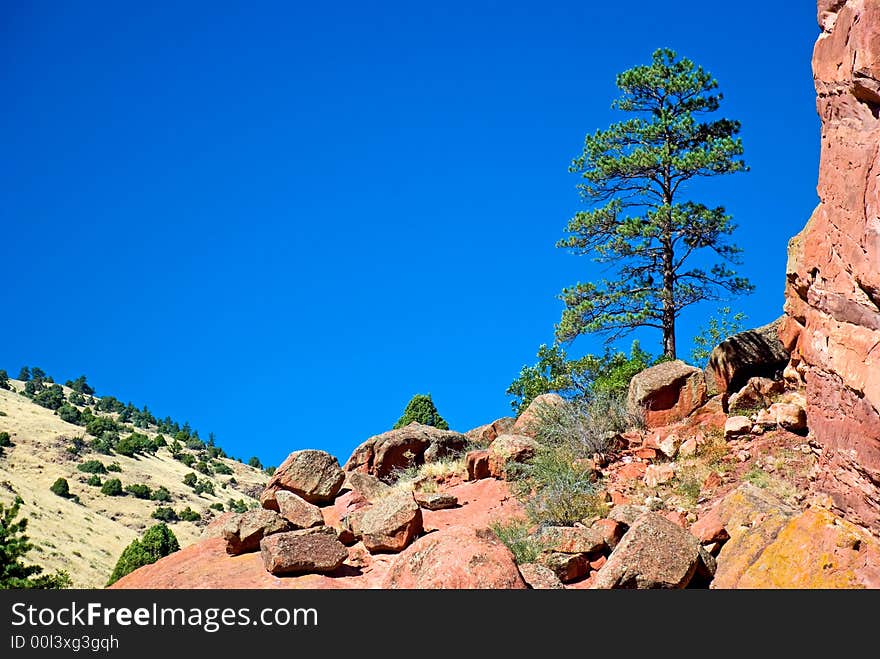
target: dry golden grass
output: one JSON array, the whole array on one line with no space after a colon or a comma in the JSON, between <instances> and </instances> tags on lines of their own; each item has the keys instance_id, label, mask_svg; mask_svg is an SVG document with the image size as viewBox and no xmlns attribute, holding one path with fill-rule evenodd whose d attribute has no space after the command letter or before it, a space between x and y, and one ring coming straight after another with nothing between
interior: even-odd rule
<instances>
[{"instance_id":1,"label":"dry golden grass","mask_svg":"<svg viewBox=\"0 0 880 659\"><path fill-rule=\"evenodd\" d=\"M411 492L415 491L430 493L438 491L440 482L450 477L457 476L466 477L466 467L465 456L455 458L444 458L435 462L426 463L416 468L401 471L399 477L387 494L398 492Z\"/></svg>"},{"instance_id":2,"label":"dry golden grass","mask_svg":"<svg viewBox=\"0 0 880 659\"><path fill-rule=\"evenodd\" d=\"M18 495L25 501L20 515L28 519L27 534L36 548L26 556L26 562L42 565L48 572L63 568L69 572L75 587L103 587L123 548L158 520L149 517L159 504L179 510L188 506L200 513L205 523L220 513L208 507L213 503L225 503L229 499L249 499L238 488L265 485L268 478L264 473L232 460L220 459L234 471L233 475L208 477L214 484L216 496L196 495L183 482L183 476L193 470L172 457L165 447L154 456L127 457L119 455L109 456L85 452L79 457L66 451L72 439L84 436L84 429L63 421L51 411L12 391L0 390L0 430L9 432L14 446L5 449L5 456L0 459L0 502L9 503ZM154 489L164 486L172 494L172 502L163 503L140 499L130 495L112 497L101 494L100 489L86 484L89 475L76 469L79 462L95 458L106 464L118 462L123 471L101 476L102 480L118 476L124 485L142 483ZM182 547L191 544L199 538L203 524L179 522L171 526ZM67 478L72 495L79 495L80 503L58 497L49 490L51 484L59 477ZM233 477L238 481L236 486L225 485ZM156 432L137 430L153 437ZM10 381L20 389L23 383Z\"/></svg>"}]
</instances>

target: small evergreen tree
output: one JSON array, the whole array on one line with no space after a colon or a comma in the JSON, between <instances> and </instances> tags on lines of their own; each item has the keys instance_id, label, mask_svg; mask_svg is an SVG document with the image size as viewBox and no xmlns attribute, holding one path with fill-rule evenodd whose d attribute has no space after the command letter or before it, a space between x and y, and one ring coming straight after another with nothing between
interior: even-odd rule
<instances>
[{"instance_id":1,"label":"small evergreen tree","mask_svg":"<svg viewBox=\"0 0 880 659\"><path fill-rule=\"evenodd\" d=\"M124 493L121 481L117 478L115 478L105 481L101 489L102 494L109 496L122 496Z\"/></svg>"},{"instance_id":2,"label":"small evergreen tree","mask_svg":"<svg viewBox=\"0 0 880 659\"><path fill-rule=\"evenodd\" d=\"M248 465L255 468L260 469L262 468L262 464L257 456L252 456L248 461Z\"/></svg>"},{"instance_id":3,"label":"small evergreen tree","mask_svg":"<svg viewBox=\"0 0 880 659\"><path fill-rule=\"evenodd\" d=\"M29 367L23 366L21 368L17 379L27 383L31 378L31 373Z\"/></svg>"},{"instance_id":4,"label":"small evergreen tree","mask_svg":"<svg viewBox=\"0 0 880 659\"><path fill-rule=\"evenodd\" d=\"M195 487L197 483L197 477L195 473L191 472L185 475L183 479L183 483L189 487Z\"/></svg>"},{"instance_id":5,"label":"small evergreen tree","mask_svg":"<svg viewBox=\"0 0 880 659\"><path fill-rule=\"evenodd\" d=\"M70 381L69 380L64 384L78 393L88 395L94 395L95 391L87 382L85 375L81 375L76 380Z\"/></svg>"},{"instance_id":6,"label":"small evergreen tree","mask_svg":"<svg viewBox=\"0 0 880 659\"><path fill-rule=\"evenodd\" d=\"M402 415L394 425L393 428L401 428L411 423L416 422L424 425L428 425L445 430L449 429L448 423L441 417L434 404L430 395L416 394L412 398L407 405Z\"/></svg>"},{"instance_id":7,"label":"small evergreen tree","mask_svg":"<svg viewBox=\"0 0 880 659\"><path fill-rule=\"evenodd\" d=\"M171 495L168 489L161 485L158 489L153 490L151 497L152 500L162 502L167 502L171 501Z\"/></svg>"},{"instance_id":8,"label":"small evergreen tree","mask_svg":"<svg viewBox=\"0 0 880 659\"><path fill-rule=\"evenodd\" d=\"M36 565L26 565L22 559L33 547L25 533L28 520L24 517L16 522L23 500L17 496L11 507L7 507L0 501L0 589L50 589L67 588L72 585L69 573L62 571L42 576L43 568Z\"/></svg>"},{"instance_id":9,"label":"small evergreen tree","mask_svg":"<svg viewBox=\"0 0 880 659\"><path fill-rule=\"evenodd\" d=\"M7 371L3 369L0 369L0 389L9 390L11 387L9 383L9 377Z\"/></svg>"},{"instance_id":10,"label":"small evergreen tree","mask_svg":"<svg viewBox=\"0 0 880 659\"><path fill-rule=\"evenodd\" d=\"M152 492L150 487L144 484L135 483L125 486L124 491L140 499L150 499Z\"/></svg>"},{"instance_id":11,"label":"small evergreen tree","mask_svg":"<svg viewBox=\"0 0 880 659\"><path fill-rule=\"evenodd\" d=\"M70 498L70 494L69 485L67 480L63 478L58 478L52 485L50 489L53 493L63 498Z\"/></svg>"},{"instance_id":12,"label":"small evergreen tree","mask_svg":"<svg viewBox=\"0 0 880 659\"><path fill-rule=\"evenodd\" d=\"M87 485L92 486L101 486L102 484L101 478L94 472L87 481Z\"/></svg>"},{"instance_id":13,"label":"small evergreen tree","mask_svg":"<svg viewBox=\"0 0 880 659\"><path fill-rule=\"evenodd\" d=\"M75 425L79 425L81 421L81 413L76 407L68 403L63 403L57 410L58 416L64 421Z\"/></svg>"},{"instance_id":14,"label":"small evergreen tree","mask_svg":"<svg viewBox=\"0 0 880 659\"><path fill-rule=\"evenodd\" d=\"M180 549L177 538L166 524L161 523L153 526L145 532L141 540L134 539L123 551L108 581L108 586L114 583L124 576L138 568L152 563Z\"/></svg>"},{"instance_id":15,"label":"small evergreen tree","mask_svg":"<svg viewBox=\"0 0 880 659\"><path fill-rule=\"evenodd\" d=\"M65 403L65 399L63 391L60 385L52 384L51 386L37 393L34 397L34 402L48 409L57 410Z\"/></svg>"}]
</instances>

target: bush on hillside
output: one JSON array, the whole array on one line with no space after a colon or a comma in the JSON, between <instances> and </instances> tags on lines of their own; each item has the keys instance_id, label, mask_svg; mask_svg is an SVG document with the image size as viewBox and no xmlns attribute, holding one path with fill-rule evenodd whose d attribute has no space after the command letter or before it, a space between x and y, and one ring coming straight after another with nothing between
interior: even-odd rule
<instances>
[{"instance_id":1,"label":"bush on hillside","mask_svg":"<svg viewBox=\"0 0 880 659\"><path fill-rule=\"evenodd\" d=\"M163 506L159 506L152 512L151 517L158 520L169 523L173 523L179 521L179 518L177 514L171 507Z\"/></svg>"},{"instance_id":2,"label":"bush on hillside","mask_svg":"<svg viewBox=\"0 0 880 659\"><path fill-rule=\"evenodd\" d=\"M64 478L59 478L50 486L50 490L55 494L63 498L70 498L71 496L68 481Z\"/></svg>"},{"instance_id":3,"label":"bush on hillside","mask_svg":"<svg viewBox=\"0 0 880 659\"><path fill-rule=\"evenodd\" d=\"M109 496L121 496L125 494L120 479L116 478L106 480L101 489L102 494Z\"/></svg>"},{"instance_id":4,"label":"bush on hillside","mask_svg":"<svg viewBox=\"0 0 880 659\"><path fill-rule=\"evenodd\" d=\"M87 485L92 486L101 486L102 484L101 478L95 473L89 477L87 481Z\"/></svg>"},{"instance_id":5,"label":"bush on hillside","mask_svg":"<svg viewBox=\"0 0 880 659\"><path fill-rule=\"evenodd\" d=\"M435 406L430 395L416 394L410 400L406 406L402 415L394 425L394 429L401 428L409 424L414 422L435 427L444 430L448 430L448 424L440 415Z\"/></svg>"},{"instance_id":6,"label":"bush on hillside","mask_svg":"<svg viewBox=\"0 0 880 659\"><path fill-rule=\"evenodd\" d=\"M112 418L105 416L94 416L86 425L86 431L87 433L96 437L102 437L106 433L119 433L119 425Z\"/></svg>"},{"instance_id":7,"label":"bush on hillside","mask_svg":"<svg viewBox=\"0 0 880 659\"><path fill-rule=\"evenodd\" d=\"M256 456L252 456L248 461L248 465L257 469L262 469L262 465L258 457Z\"/></svg>"},{"instance_id":8,"label":"bush on hillside","mask_svg":"<svg viewBox=\"0 0 880 659\"><path fill-rule=\"evenodd\" d=\"M178 513L179 518L183 521L196 522L202 519L201 515L188 506Z\"/></svg>"},{"instance_id":9,"label":"bush on hillside","mask_svg":"<svg viewBox=\"0 0 880 659\"><path fill-rule=\"evenodd\" d=\"M43 568L37 565L26 565L23 560L25 555L34 548L25 532L28 524L27 518L16 519L24 502L20 497L16 497L12 505L8 507L0 502L0 563L0 589L50 589L69 588L72 584L69 574L63 570L50 574L42 574Z\"/></svg>"},{"instance_id":10,"label":"bush on hillside","mask_svg":"<svg viewBox=\"0 0 880 659\"><path fill-rule=\"evenodd\" d=\"M65 403L65 397L62 389L60 385L54 384L47 388L41 391L34 396L34 402L48 409L57 410Z\"/></svg>"},{"instance_id":11,"label":"bush on hillside","mask_svg":"<svg viewBox=\"0 0 880 659\"><path fill-rule=\"evenodd\" d=\"M100 460L92 459L77 465L78 470L86 473L99 474L107 474L107 469L105 466Z\"/></svg>"},{"instance_id":12,"label":"bush on hillside","mask_svg":"<svg viewBox=\"0 0 880 659\"><path fill-rule=\"evenodd\" d=\"M229 466L224 463L217 461L210 463L215 474L222 475L232 475L234 472Z\"/></svg>"},{"instance_id":13,"label":"bush on hillside","mask_svg":"<svg viewBox=\"0 0 880 659\"><path fill-rule=\"evenodd\" d=\"M194 487L194 493L197 495L204 493L212 495L216 495L215 494L214 486L212 482L206 479L201 479Z\"/></svg>"},{"instance_id":14,"label":"bush on hillside","mask_svg":"<svg viewBox=\"0 0 880 659\"><path fill-rule=\"evenodd\" d=\"M0 369L0 389L9 390L12 388L9 382L9 377L7 371L3 369Z\"/></svg>"},{"instance_id":15,"label":"bush on hillside","mask_svg":"<svg viewBox=\"0 0 880 659\"><path fill-rule=\"evenodd\" d=\"M161 486L153 491L150 498L155 501L164 502L169 502L172 498L170 493L168 489L163 486Z\"/></svg>"},{"instance_id":16,"label":"bush on hillside","mask_svg":"<svg viewBox=\"0 0 880 659\"><path fill-rule=\"evenodd\" d=\"M120 467L119 463L114 461L111 464L107 465L107 471L110 472L121 472L122 470L121 465Z\"/></svg>"},{"instance_id":17,"label":"bush on hillside","mask_svg":"<svg viewBox=\"0 0 880 659\"><path fill-rule=\"evenodd\" d=\"M10 447L14 445L11 440L9 432L5 431L0 432L0 448L5 447Z\"/></svg>"},{"instance_id":18,"label":"bush on hillside","mask_svg":"<svg viewBox=\"0 0 880 659\"><path fill-rule=\"evenodd\" d=\"M189 487L194 488L196 485L198 480L196 474L192 472L190 472L185 475L183 479L183 483Z\"/></svg>"},{"instance_id":19,"label":"bush on hillside","mask_svg":"<svg viewBox=\"0 0 880 659\"><path fill-rule=\"evenodd\" d=\"M124 491L140 499L150 499L151 497L152 491L150 487L144 484L134 483L125 486Z\"/></svg>"},{"instance_id":20,"label":"bush on hillside","mask_svg":"<svg viewBox=\"0 0 880 659\"><path fill-rule=\"evenodd\" d=\"M108 586L138 568L153 563L161 558L179 550L180 546L174 534L164 523L160 523L147 530L141 540L134 540L122 553L108 581Z\"/></svg>"},{"instance_id":21,"label":"bush on hillside","mask_svg":"<svg viewBox=\"0 0 880 659\"><path fill-rule=\"evenodd\" d=\"M490 528L501 541L512 553L516 563L519 565L536 562L543 549L542 545L530 533L529 525L525 520L513 519L506 522L494 522L490 524Z\"/></svg>"}]
</instances>

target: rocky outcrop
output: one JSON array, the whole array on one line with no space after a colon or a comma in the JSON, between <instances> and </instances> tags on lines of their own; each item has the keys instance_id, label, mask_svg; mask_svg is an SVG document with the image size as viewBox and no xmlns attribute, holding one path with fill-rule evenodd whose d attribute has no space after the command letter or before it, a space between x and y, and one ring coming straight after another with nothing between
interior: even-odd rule
<instances>
[{"instance_id":1,"label":"rocky outcrop","mask_svg":"<svg viewBox=\"0 0 880 659\"><path fill-rule=\"evenodd\" d=\"M631 379L628 396L628 405L633 414L643 413L648 427L664 426L683 419L700 407L706 402L706 385L702 371L679 360L673 360L646 369Z\"/></svg>"},{"instance_id":2,"label":"rocky outcrop","mask_svg":"<svg viewBox=\"0 0 880 659\"><path fill-rule=\"evenodd\" d=\"M344 467L345 471L361 471L386 481L398 470L418 465L462 452L467 444L467 439L463 434L416 423L412 423L404 427L389 431L369 438L355 449Z\"/></svg>"},{"instance_id":3,"label":"rocky outcrop","mask_svg":"<svg viewBox=\"0 0 880 659\"><path fill-rule=\"evenodd\" d=\"M309 573L329 573L339 568L348 557L348 551L336 538L335 534L317 533L306 530L281 533L268 536L260 542L261 555L266 570L273 575L287 575Z\"/></svg>"},{"instance_id":4,"label":"rocky outcrop","mask_svg":"<svg viewBox=\"0 0 880 659\"><path fill-rule=\"evenodd\" d=\"M348 486L366 501L373 502L385 496L391 492L391 487L374 476L363 472L356 471L347 473L346 480Z\"/></svg>"},{"instance_id":5,"label":"rocky outcrop","mask_svg":"<svg viewBox=\"0 0 880 659\"><path fill-rule=\"evenodd\" d=\"M340 490L344 480L344 475L336 458L325 451L315 450L302 450L291 453L275 471L260 499L264 508L278 511L278 503L275 498L275 493L280 490L292 492L308 502L314 504L331 502Z\"/></svg>"},{"instance_id":6,"label":"rocky outcrop","mask_svg":"<svg viewBox=\"0 0 880 659\"><path fill-rule=\"evenodd\" d=\"M786 317L779 336L793 355L788 377L805 380L810 431L823 447L821 485L833 498L836 508L855 521L880 531L880 318L880 104L880 4L873 0L820 0L818 17L822 32L814 48L813 69L818 112L822 120L821 158L817 191L821 200L804 229L789 242L785 309Z\"/></svg>"},{"instance_id":7,"label":"rocky outcrop","mask_svg":"<svg viewBox=\"0 0 880 659\"><path fill-rule=\"evenodd\" d=\"M821 507L812 507L800 512L762 489L746 483L727 495L704 520L690 529L706 541L727 540L718 555L716 576L710 587L718 589L739 588L834 589L847 588L880 588L880 542L867 531Z\"/></svg>"},{"instance_id":8,"label":"rocky outcrop","mask_svg":"<svg viewBox=\"0 0 880 659\"><path fill-rule=\"evenodd\" d=\"M414 495L415 500L419 507L432 511L443 510L453 508L458 505L458 499L455 495L439 492L422 492L416 491Z\"/></svg>"},{"instance_id":9,"label":"rocky outcrop","mask_svg":"<svg viewBox=\"0 0 880 659\"><path fill-rule=\"evenodd\" d=\"M228 554L233 555L257 551L261 541L264 537L273 534L288 531L293 528L290 522L274 511L261 509L253 509L229 518L224 524L222 530L222 536L226 543L226 550Z\"/></svg>"},{"instance_id":10,"label":"rocky outcrop","mask_svg":"<svg viewBox=\"0 0 880 659\"><path fill-rule=\"evenodd\" d=\"M466 432L465 436L472 444L482 446L488 446L496 438L502 434L511 432L516 419L509 417L503 417L489 424L483 425Z\"/></svg>"},{"instance_id":11,"label":"rocky outcrop","mask_svg":"<svg viewBox=\"0 0 880 659\"><path fill-rule=\"evenodd\" d=\"M398 552L404 549L423 528L422 512L410 492L391 494L381 499L365 510L356 522L359 528L352 529L356 536L360 535L366 548L371 552Z\"/></svg>"},{"instance_id":12,"label":"rocky outcrop","mask_svg":"<svg viewBox=\"0 0 880 659\"><path fill-rule=\"evenodd\" d=\"M789 354L778 335L779 328L782 323L781 318L767 325L733 335L714 348L710 355L705 371L705 377L709 395L740 391L752 377L766 377L772 380L781 375L789 359Z\"/></svg>"},{"instance_id":13,"label":"rocky outcrop","mask_svg":"<svg viewBox=\"0 0 880 659\"><path fill-rule=\"evenodd\" d=\"M657 513L647 512L638 517L632 524L605 564L596 575L593 588L600 589L625 588L647 589L652 588L684 588L690 585L693 578L698 575L708 583L715 568L714 560L702 549L697 538Z\"/></svg>"},{"instance_id":14,"label":"rocky outcrop","mask_svg":"<svg viewBox=\"0 0 880 659\"><path fill-rule=\"evenodd\" d=\"M487 478L491 475L489 467L489 451L486 449L481 449L468 452L466 456L466 467L468 480L471 481Z\"/></svg>"},{"instance_id":15,"label":"rocky outcrop","mask_svg":"<svg viewBox=\"0 0 880 659\"><path fill-rule=\"evenodd\" d=\"M324 525L323 515L318 507L309 503L300 497L293 493L285 490L279 490L275 495L279 510L280 515L289 522L294 529L302 529Z\"/></svg>"},{"instance_id":16,"label":"rocky outcrop","mask_svg":"<svg viewBox=\"0 0 880 659\"><path fill-rule=\"evenodd\" d=\"M562 583L554 571L547 567L536 563L526 563L519 566L520 573L527 586L531 589L549 590L550 589L563 589L564 587Z\"/></svg>"},{"instance_id":17,"label":"rocky outcrop","mask_svg":"<svg viewBox=\"0 0 880 659\"><path fill-rule=\"evenodd\" d=\"M534 456L539 448L539 444L527 435L505 434L498 437L490 446L488 450L488 468L491 475L497 478L506 478L509 464L525 462Z\"/></svg>"},{"instance_id":18,"label":"rocky outcrop","mask_svg":"<svg viewBox=\"0 0 880 659\"><path fill-rule=\"evenodd\" d=\"M477 529L461 526L455 526L427 535L419 539L394 559L382 584L382 588L403 589L433 589L444 588L467 589L522 589L526 587L518 570L511 552L489 529Z\"/></svg>"},{"instance_id":19,"label":"rocky outcrop","mask_svg":"<svg viewBox=\"0 0 880 659\"><path fill-rule=\"evenodd\" d=\"M560 395L553 393L549 393L536 396L523 413L519 416L511 429L507 432L510 434L517 434L526 435L534 437L538 425L543 417L552 412L553 409L558 408L564 405L564 400Z\"/></svg>"}]
</instances>

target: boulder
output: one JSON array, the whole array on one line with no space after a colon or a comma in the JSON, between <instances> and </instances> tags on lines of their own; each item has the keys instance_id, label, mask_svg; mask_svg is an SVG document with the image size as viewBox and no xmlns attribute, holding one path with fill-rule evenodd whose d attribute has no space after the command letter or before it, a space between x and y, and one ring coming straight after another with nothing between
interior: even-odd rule
<instances>
[{"instance_id":1,"label":"boulder","mask_svg":"<svg viewBox=\"0 0 880 659\"><path fill-rule=\"evenodd\" d=\"M276 492L275 497L281 516L291 523L292 528L297 529L302 529L324 525L324 519L320 509L316 506L309 503L300 497L293 493L285 490L280 490Z\"/></svg>"},{"instance_id":2,"label":"boulder","mask_svg":"<svg viewBox=\"0 0 880 659\"><path fill-rule=\"evenodd\" d=\"M702 516L691 526L690 530L691 534L698 538L701 544L720 543L724 542L729 539L729 535L717 511L713 509L709 511Z\"/></svg>"},{"instance_id":3,"label":"boulder","mask_svg":"<svg viewBox=\"0 0 880 659\"><path fill-rule=\"evenodd\" d=\"M393 477L395 471L437 460L463 452L467 444L467 438L459 433L417 423L412 423L404 427L392 430L369 438L356 448L346 463L344 469L349 472L362 471L385 481Z\"/></svg>"},{"instance_id":4,"label":"boulder","mask_svg":"<svg viewBox=\"0 0 880 659\"><path fill-rule=\"evenodd\" d=\"M489 450L476 450L468 452L466 456L467 480L472 481L490 477L491 473L489 467Z\"/></svg>"},{"instance_id":5,"label":"boulder","mask_svg":"<svg viewBox=\"0 0 880 659\"><path fill-rule=\"evenodd\" d=\"M349 555L348 550L336 539L335 534L308 531L297 531L274 534L263 538L259 545L263 562L267 571L274 575L289 575L309 573L329 573L339 568Z\"/></svg>"},{"instance_id":6,"label":"boulder","mask_svg":"<svg viewBox=\"0 0 880 659\"><path fill-rule=\"evenodd\" d=\"M625 530L629 528L633 523L637 519L649 509L644 506L629 504L622 504L614 506L608 515L608 519L620 523Z\"/></svg>"},{"instance_id":7,"label":"boulder","mask_svg":"<svg viewBox=\"0 0 880 659\"><path fill-rule=\"evenodd\" d=\"M362 497L366 501L373 502L391 492L391 487L374 476L363 472L356 471L347 473L346 480L351 489Z\"/></svg>"},{"instance_id":8,"label":"boulder","mask_svg":"<svg viewBox=\"0 0 880 659\"><path fill-rule=\"evenodd\" d=\"M787 403L779 402L771 405L769 411L779 427L792 432L802 432L807 430L807 421L806 412L804 408L794 403Z\"/></svg>"},{"instance_id":9,"label":"boulder","mask_svg":"<svg viewBox=\"0 0 880 659\"><path fill-rule=\"evenodd\" d=\"M601 530L592 528L578 527L548 526L541 529L536 535L536 540L545 551L578 554L576 553L588 554L606 549L605 537Z\"/></svg>"},{"instance_id":10,"label":"boulder","mask_svg":"<svg viewBox=\"0 0 880 659\"><path fill-rule=\"evenodd\" d=\"M672 480L675 476L675 467L673 463L666 463L662 464L654 464L648 465L645 472L644 481L645 485L650 488L655 488Z\"/></svg>"},{"instance_id":11,"label":"boulder","mask_svg":"<svg viewBox=\"0 0 880 659\"><path fill-rule=\"evenodd\" d=\"M516 420L512 428L510 429L509 434L535 436L536 428L543 416L550 412L555 408L560 408L565 404L563 398L557 394L553 393L549 393L536 396L526 409Z\"/></svg>"},{"instance_id":12,"label":"boulder","mask_svg":"<svg viewBox=\"0 0 880 659\"><path fill-rule=\"evenodd\" d=\"M664 426L683 419L703 405L707 401L705 380L700 370L680 360L675 360L650 367L633 377L630 383L628 398L628 407L633 414L643 413L647 427Z\"/></svg>"},{"instance_id":13,"label":"boulder","mask_svg":"<svg viewBox=\"0 0 880 659\"><path fill-rule=\"evenodd\" d=\"M542 552L538 559L539 564L552 571L562 583L570 583L578 580L586 576L590 570L589 562L586 556L582 554L574 554L558 552Z\"/></svg>"},{"instance_id":14,"label":"boulder","mask_svg":"<svg viewBox=\"0 0 880 659\"><path fill-rule=\"evenodd\" d=\"M752 427L752 420L745 416L732 416L726 421L724 428L724 436L727 441L736 438L749 434Z\"/></svg>"},{"instance_id":15,"label":"boulder","mask_svg":"<svg viewBox=\"0 0 880 659\"><path fill-rule=\"evenodd\" d=\"M446 493L435 493L415 492L414 495L415 500L419 507L433 511L453 508L458 506L458 498L454 495Z\"/></svg>"},{"instance_id":16,"label":"boulder","mask_svg":"<svg viewBox=\"0 0 880 659\"><path fill-rule=\"evenodd\" d=\"M278 504L274 494L281 489L292 492L311 504L331 502L341 489L345 477L336 458L324 451L316 450L293 451L276 470L266 487L260 501L264 508L278 511Z\"/></svg>"},{"instance_id":17,"label":"boulder","mask_svg":"<svg viewBox=\"0 0 880 659\"><path fill-rule=\"evenodd\" d=\"M789 359L789 354L780 340L778 334L782 319L778 319L772 323L733 335L714 348L710 355L705 371L705 378L710 395L736 392L743 388L752 377L767 377L777 380Z\"/></svg>"},{"instance_id":18,"label":"boulder","mask_svg":"<svg viewBox=\"0 0 880 659\"><path fill-rule=\"evenodd\" d=\"M728 409L732 411L737 410L747 411L762 407L766 407L772 404L775 398L782 394L786 388L783 380L760 377L751 377L743 388L730 395L728 402Z\"/></svg>"},{"instance_id":19,"label":"boulder","mask_svg":"<svg viewBox=\"0 0 880 659\"><path fill-rule=\"evenodd\" d=\"M490 446L488 450L488 466L491 475L497 478L505 479L507 475L507 464L512 463L521 463L533 458L539 448L539 444L533 439L525 435L505 434L498 437Z\"/></svg>"},{"instance_id":20,"label":"boulder","mask_svg":"<svg viewBox=\"0 0 880 659\"><path fill-rule=\"evenodd\" d=\"M274 511L256 508L228 518L222 530L222 536L226 543L226 550L228 554L233 555L257 551L263 538L269 535L292 530L290 522Z\"/></svg>"},{"instance_id":21,"label":"boulder","mask_svg":"<svg viewBox=\"0 0 880 659\"><path fill-rule=\"evenodd\" d=\"M382 584L382 588L401 589L526 589L525 585L510 550L487 528L478 529L462 526L453 526L423 536L395 557Z\"/></svg>"},{"instance_id":22,"label":"boulder","mask_svg":"<svg viewBox=\"0 0 880 659\"><path fill-rule=\"evenodd\" d=\"M364 545L371 553L382 552L400 552L423 530L422 512L410 492L405 493L388 495L365 510L359 520L360 532Z\"/></svg>"},{"instance_id":23,"label":"boulder","mask_svg":"<svg viewBox=\"0 0 880 659\"><path fill-rule=\"evenodd\" d=\"M598 519L590 527L600 533L608 549L613 550L622 538L626 528L621 522L611 519Z\"/></svg>"},{"instance_id":24,"label":"boulder","mask_svg":"<svg viewBox=\"0 0 880 659\"><path fill-rule=\"evenodd\" d=\"M499 435L511 432L516 420L511 417L503 417L491 423L473 429L466 432L465 436L472 445L485 446L489 446Z\"/></svg>"},{"instance_id":25,"label":"boulder","mask_svg":"<svg viewBox=\"0 0 880 659\"><path fill-rule=\"evenodd\" d=\"M657 513L647 512L634 521L603 567L597 572L592 587L596 589L629 588L643 589L666 588L686 588L700 568L707 572L713 567L706 564L708 554L702 552L697 538Z\"/></svg>"},{"instance_id":26,"label":"boulder","mask_svg":"<svg viewBox=\"0 0 880 659\"><path fill-rule=\"evenodd\" d=\"M562 583L554 572L550 569L537 563L526 563L519 566L519 570L523 579L530 589L563 589L564 587Z\"/></svg>"}]
</instances>

